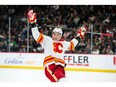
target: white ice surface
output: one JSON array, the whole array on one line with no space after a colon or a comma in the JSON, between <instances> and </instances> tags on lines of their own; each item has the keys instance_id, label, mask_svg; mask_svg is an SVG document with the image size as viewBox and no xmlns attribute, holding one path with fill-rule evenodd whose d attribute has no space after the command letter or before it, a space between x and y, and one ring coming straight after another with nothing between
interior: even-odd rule
<instances>
[{"instance_id":1,"label":"white ice surface","mask_svg":"<svg viewBox=\"0 0 116 87\"><path fill-rule=\"evenodd\" d=\"M45 77L44 72L43 70L38 70L22 69L4 69L0 68L0 82L51 82ZM66 71L66 76L68 81L71 82L115 82L116 80L116 73L107 73L91 72L82 72L78 71L80 72L75 71L77 72L73 71Z\"/></svg>"}]
</instances>

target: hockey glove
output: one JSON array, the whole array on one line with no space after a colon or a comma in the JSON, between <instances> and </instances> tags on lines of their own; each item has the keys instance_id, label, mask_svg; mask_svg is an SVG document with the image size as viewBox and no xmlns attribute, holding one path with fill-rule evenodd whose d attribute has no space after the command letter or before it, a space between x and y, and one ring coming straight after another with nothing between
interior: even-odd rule
<instances>
[{"instance_id":1,"label":"hockey glove","mask_svg":"<svg viewBox=\"0 0 116 87\"><path fill-rule=\"evenodd\" d=\"M77 37L80 37L81 39L85 37L84 36L86 32L86 31L85 27L81 27L77 32Z\"/></svg>"},{"instance_id":2,"label":"hockey glove","mask_svg":"<svg viewBox=\"0 0 116 87\"><path fill-rule=\"evenodd\" d=\"M37 19L36 18L36 13L33 12L33 10L29 10L28 15L28 19L29 23L33 24L36 23Z\"/></svg>"}]
</instances>

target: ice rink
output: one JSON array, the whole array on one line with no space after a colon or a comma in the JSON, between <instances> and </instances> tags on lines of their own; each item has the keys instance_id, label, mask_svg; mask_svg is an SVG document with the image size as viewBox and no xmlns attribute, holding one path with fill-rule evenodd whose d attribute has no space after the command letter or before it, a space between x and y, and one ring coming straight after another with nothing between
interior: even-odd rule
<instances>
[{"instance_id":1,"label":"ice rink","mask_svg":"<svg viewBox=\"0 0 116 87\"><path fill-rule=\"evenodd\" d=\"M39 70L25 69L10 69L4 68L6 69L0 68L0 82L51 82L45 77L44 72L43 70ZM73 71L66 71L66 75L68 82L115 82L116 80L116 73L107 73L93 72L89 72Z\"/></svg>"}]
</instances>

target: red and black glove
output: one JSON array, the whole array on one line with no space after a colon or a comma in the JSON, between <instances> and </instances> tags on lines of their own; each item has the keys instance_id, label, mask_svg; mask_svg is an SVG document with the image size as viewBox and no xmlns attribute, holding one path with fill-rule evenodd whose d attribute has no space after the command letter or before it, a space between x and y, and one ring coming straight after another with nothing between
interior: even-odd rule
<instances>
[{"instance_id":1,"label":"red and black glove","mask_svg":"<svg viewBox=\"0 0 116 87\"><path fill-rule=\"evenodd\" d=\"M28 15L28 19L29 23L33 24L37 22L36 13L33 12L33 10L29 10Z\"/></svg>"},{"instance_id":2,"label":"red and black glove","mask_svg":"<svg viewBox=\"0 0 116 87\"><path fill-rule=\"evenodd\" d=\"M81 39L85 37L84 36L86 32L86 31L85 27L81 27L77 32L77 37L80 37Z\"/></svg>"}]
</instances>

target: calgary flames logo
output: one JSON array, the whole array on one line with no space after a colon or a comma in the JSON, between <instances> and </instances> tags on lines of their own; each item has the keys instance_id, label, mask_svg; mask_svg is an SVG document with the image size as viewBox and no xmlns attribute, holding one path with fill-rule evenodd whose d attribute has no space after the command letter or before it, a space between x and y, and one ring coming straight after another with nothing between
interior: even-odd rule
<instances>
[{"instance_id":1,"label":"calgary flames logo","mask_svg":"<svg viewBox=\"0 0 116 87\"><path fill-rule=\"evenodd\" d=\"M57 53L62 53L63 52L62 47L63 49L63 45L60 43L55 43L54 41L53 45L53 49L55 53L59 52Z\"/></svg>"}]
</instances>

